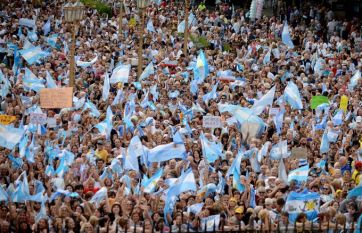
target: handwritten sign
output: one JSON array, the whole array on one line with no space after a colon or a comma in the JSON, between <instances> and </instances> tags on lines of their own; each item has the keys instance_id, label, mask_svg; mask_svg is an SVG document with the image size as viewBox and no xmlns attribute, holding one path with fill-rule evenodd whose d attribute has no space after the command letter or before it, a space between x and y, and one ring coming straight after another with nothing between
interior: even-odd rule
<instances>
[{"instance_id":1,"label":"handwritten sign","mask_svg":"<svg viewBox=\"0 0 362 233\"><path fill-rule=\"evenodd\" d=\"M308 150L306 148L302 147L293 147L291 153L291 158L294 159L305 159L307 158Z\"/></svg>"},{"instance_id":2,"label":"handwritten sign","mask_svg":"<svg viewBox=\"0 0 362 233\"><path fill-rule=\"evenodd\" d=\"M16 117L15 116L5 115L0 115L0 124L5 125L7 125L11 123L16 120Z\"/></svg>"},{"instance_id":3,"label":"handwritten sign","mask_svg":"<svg viewBox=\"0 0 362 233\"><path fill-rule=\"evenodd\" d=\"M57 109L68 108L72 107L72 102L73 88L71 87L68 87L64 88L45 88L40 91L40 104L42 108L50 108Z\"/></svg>"},{"instance_id":4,"label":"handwritten sign","mask_svg":"<svg viewBox=\"0 0 362 233\"><path fill-rule=\"evenodd\" d=\"M30 116L30 123L34 124L38 124L42 125L46 123L47 119L47 115L43 113L31 113Z\"/></svg>"},{"instance_id":5,"label":"handwritten sign","mask_svg":"<svg viewBox=\"0 0 362 233\"><path fill-rule=\"evenodd\" d=\"M339 108L346 112L347 110L348 102L349 98L345 95L344 94L341 98L340 102L340 106Z\"/></svg>"},{"instance_id":6,"label":"handwritten sign","mask_svg":"<svg viewBox=\"0 0 362 233\"><path fill-rule=\"evenodd\" d=\"M203 127L206 128L221 128L222 126L222 124L220 116L204 116L203 119Z\"/></svg>"}]
</instances>

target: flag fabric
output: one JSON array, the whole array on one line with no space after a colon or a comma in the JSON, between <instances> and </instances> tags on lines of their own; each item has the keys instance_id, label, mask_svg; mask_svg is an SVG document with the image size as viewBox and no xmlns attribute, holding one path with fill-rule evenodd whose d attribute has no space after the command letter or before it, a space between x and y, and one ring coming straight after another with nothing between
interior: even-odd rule
<instances>
[{"instance_id":1,"label":"flag fabric","mask_svg":"<svg viewBox=\"0 0 362 233\"><path fill-rule=\"evenodd\" d=\"M46 82L47 88L57 88L57 86L53 78L49 72L50 71L46 71Z\"/></svg>"},{"instance_id":2,"label":"flag fabric","mask_svg":"<svg viewBox=\"0 0 362 233\"><path fill-rule=\"evenodd\" d=\"M275 94L276 87L274 85L265 95L258 100L254 102L254 103L251 109L252 110L254 114L259 115L263 112L266 107L269 106L271 107L273 103Z\"/></svg>"},{"instance_id":3,"label":"flag fabric","mask_svg":"<svg viewBox=\"0 0 362 233\"><path fill-rule=\"evenodd\" d=\"M289 49L293 49L294 47L294 45L292 41L290 36L289 29L287 22L285 22L283 27L282 34L282 41Z\"/></svg>"},{"instance_id":4,"label":"flag fabric","mask_svg":"<svg viewBox=\"0 0 362 233\"><path fill-rule=\"evenodd\" d=\"M35 20L33 19L24 18L20 18L18 22L19 25L28 27L33 28L35 28L36 24Z\"/></svg>"},{"instance_id":5,"label":"flag fabric","mask_svg":"<svg viewBox=\"0 0 362 233\"><path fill-rule=\"evenodd\" d=\"M172 142L172 143L167 144L158 146L152 149L148 150L147 156L148 162L161 162L166 161L177 158L181 159L184 158L184 157L186 153L186 149L184 144L177 144Z\"/></svg>"},{"instance_id":6,"label":"flag fabric","mask_svg":"<svg viewBox=\"0 0 362 233\"><path fill-rule=\"evenodd\" d=\"M325 130L322 137L320 148L320 152L321 154L326 153L328 153L329 149L329 140L327 135L327 131Z\"/></svg>"},{"instance_id":7,"label":"flag fabric","mask_svg":"<svg viewBox=\"0 0 362 233\"><path fill-rule=\"evenodd\" d=\"M129 78L130 68L131 70L131 66L130 64L126 65L121 65L123 64L116 66L113 70L110 80L111 85L112 84L120 82L123 83L127 83Z\"/></svg>"},{"instance_id":8,"label":"flag fabric","mask_svg":"<svg viewBox=\"0 0 362 233\"><path fill-rule=\"evenodd\" d=\"M279 163L278 172L278 178L281 179L286 185L288 182L288 177L284 163L283 159L280 159Z\"/></svg>"},{"instance_id":9,"label":"flag fabric","mask_svg":"<svg viewBox=\"0 0 362 233\"><path fill-rule=\"evenodd\" d=\"M49 53L42 51L41 47L39 46L35 47L34 47L26 49L20 50L19 52L29 65L33 65L33 64L41 59L42 59L48 56L49 54Z\"/></svg>"},{"instance_id":10,"label":"flag fabric","mask_svg":"<svg viewBox=\"0 0 362 233\"><path fill-rule=\"evenodd\" d=\"M347 198L358 197L362 196L362 185L359 185L348 192Z\"/></svg>"},{"instance_id":11,"label":"flag fabric","mask_svg":"<svg viewBox=\"0 0 362 233\"><path fill-rule=\"evenodd\" d=\"M287 103L291 105L293 109L303 109L303 105L298 87L296 85L294 82L290 81L285 89L284 93L284 97Z\"/></svg>"},{"instance_id":12,"label":"flag fabric","mask_svg":"<svg viewBox=\"0 0 362 233\"><path fill-rule=\"evenodd\" d=\"M288 147L287 140L284 140L279 142L271 148L270 153L270 158L274 160L278 160L282 158L287 158L289 154L288 151Z\"/></svg>"},{"instance_id":13,"label":"flag fabric","mask_svg":"<svg viewBox=\"0 0 362 233\"><path fill-rule=\"evenodd\" d=\"M96 63L98 59L98 55L96 55L96 57L91 60L92 61L86 62L78 60L76 60L76 65L79 67L86 68L91 66Z\"/></svg>"},{"instance_id":14,"label":"flag fabric","mask_svg":"<svg viewBox=\"0 0 362 233\"><path fill-rule=\"evenodd\" d=\"M11 126L1 125L0 123L0 146L3 147L4 147L10 150L14 149L14 148L20 141L24 134L24 130L19 128L15 128Z\"/></svg>"},{"instance_id":15,"label":"flag fabric","mask_svg":"<svg viewBox=\"0 0 362 233\"><path fill-rule=\"evenodd\" d=\"M45 36L47 36L51 30L51 23L49 18L46 23L43 25L42 29Z\"/></svg>"},{"instance_id":16,"label":"flag fabric","mask_svg":"<svg viewBox=\"0 0 362 233\"><path fill-rule=\"evenodd\" d=\"M58 34L54 34L46 38L47 43L53 48L56 48L57 46Z\"/></svg>"},{"instance_id":17,"label":"flag fabric","mask_svg":"<svg viewBox=\"0 0 362 233\"><path fill-rule=\"evenodd\" d=\"M184 33L185 29L185 20L184 20L179 23L177 29L179 34L180 33Z\"/></svg>"},{"instance_id":18,"label":"flag fabric","mask_svg":"<svg viewBox=\"0 0 362 233\"><path fill-rule=\"evenodd\" d=\"M103 101L107 101L109 95L110 89L110 84L109 75L107 71L104 78L104 80L102 94L102 99Z\"/></svg>"},{"instance_id":19,"label":"flag fabric","mask_svg":"<svg viewBox=\"0 0 362 233\"><path fill-rule=\"evenodd\" d=\"M38 40L38 36L36 30L33 30L27 29L28 34L28 38L30 41L35 42Z\"/></svg>"},{"instance_id":20,"label":"flag fabric","mask_svg":"<svg viewBox=\"0 0 362 233\"><path fill-rule=\"evenodd\" d=\"M113 113L112 112L110 106L108 106L105 120L104 120L93 127L98 129L100 133L106 135L107 140L110 136L110 133L113 127L112 124Z\"/></svg>"},{"instance_id":21,"label":"flag fabric","mask_svg":"<svg viewBox=\"0 0 362 233\"><path fill-rule=\"evenodd\" d=\"M202 203L197 203L192 205L187 208L187 212L189 213L192 213L196 215L201 212L202 209L204 205L204 203L200 202Z\"/></svg>"},{"instance_id":22,"label":"flag fabric","mask_svg":"<svg viewBox=\"0 0 362 233\"><path fill-rule=\"evenodd\" d=\"M203 80L208 76L209 72L209 66L205 55L203 51L201 50L197 58L196 64L196 68L200 71L201 79Z\"/></svg>"},{"instance_id":23,"label":"flag fabric","mask_svg":"<svg viewBox=\"0 0 362 233\"><path fill-rule=\"evenodd\" d=\"M38 92L42 89L45 88L44 83L43 85L43 80L39 79L27 68L25 68L25 74L22 81L23 81L23 84L26 89L31 90Z\"/></svg>"},{"instance_id":24,"label":"flag fabric","mask_svg":"<svg viewBox=\"0 0 362 233\"><path fill-rule=\"evenodd\" d=\"M202 231L206 232L217 231L219 227L220 219L220 214L216 215L212 215L205 218L201 218L201 227ZM206 226L206 230L205 228Z\"/></svg>"},{"instance_id":25,"label":"flag fabric","mask_svg":"<svg viewBox=\"0 0 362 233\"><path fill-rule=\"evenodd\" d=\"M101 115L99 111L96 106L97 105L94 105L91 101L87 100L84 105L83 107L83 111L88 110L86 109L90 109L91 113L91 115L92 115L97 118Z\"/></svg>"},{"instance_id":26,"label":"flag fabric","mask_svg":"<svg viewBox=\"0 0 362 233\"><path fill-rule=\"evenodd\" d=\"M360 70L357 70L355 74L354 74L350 80L349 85L348 83L348 87L351 91L352 90L357 86L358 82L361 78L361 74Z\"/></svg>"},{"instance_id":27,"label":"flag fabric","mask_svg":"<svg viewBox=\"0 0 362 233\"><path fill-rule=\"evenodd\" d=\"M204 134L201 134L199 139L200 139L202 147L202 151L204 156L207 160L210 163L214 163L222 154L222 148L223 148L221 143L217 142L210 141L206 138Z\"/></svg>"},{"instance_id":28,"label":"flag fabric","mask_svg":"<svg viewBox=\"0 0 362 233\"><path fill-rule=\"evenodd\" d=\"M344 111L342 109L338 109L337 112L332 119L332 121L335 127L336 126L342 125L343 121L343 117Z\"/></svg>"},{"instance_id":29,"label":"flag fabric","mask_svg":"<svg viewBox=\"0 0 362 233\"><path fill-rule=\"evenodd\" d=\"M145 181L142 185L144 188L144 192L147 193L151 193L155 191L156 189L157 182L161 179L163 172L163 168L160 168L153 176Z\"/></svg>"},{"instance_id":30,"label":"flag fabric","mask_svg":"<svg viewBox=\"0 0 362 233\"><path fill-rule=\"evenodd\" d=\"M219 83L215 83L217 84L213 85L212 90L208 93L203 96L203 100L205 103L212 99L216 99L217 97L217 88Z\"/></svg>"},{"instance_id":31,"label":"flag fabric","mask_svg":"<svg viewBox=\"0 0 362 233\"><path fill-rule=\"evenodd\" d=\"M152 19L150 18L147 23L147 26L146 27L149 32L156 32L154 27L153 24Z\"/></svg>"},{"instance_id":32,"label":"flag fabric","mask_svg":"<svg viewBox=\"0 0 362 233\"><path fill-rule=\"evenodd\" d=\"M264 57L263 60L263 64L266 65L269 63L270 63L271 51L269 48L268 51Z\"/></svg>"},{"instance_id":33,"label":"flag fabric","mask_svg":"<svg viewBox=\"0 0 362 233\"><path fill-rule=\"evenodd\" d=\"M136 172L138 173L139 171L139 166L138 157L145 153L143 150L143 146L138 135L137 137L137 135L133 137L130 142L126 152L124 169L137 171Z\"/></svg>"},{"instance_id":34,"label":"flag fabric","mask_svg":"<svg viewBox=\"0 0 362 233\"><path fill-rule=\"evenodd\" d=\"M155 73L154 66L153 67L153 62L150 62L146 67L142 73L139 78L139 80L142 80L147 78L151 75Z\"/></svg>"},{"instance_id":35,"label":"flag fabric","mask_svg":"<svg viewBox=\"0 0 362 233\"><path fill-rule=\"evenodd\" d=\"M99 205L101 201L105 199L107 196L107 188L105 187L103 187L95 193L92 198L91 197L90 203L95 203L97 208L98 208Z\"/></svg>"},{"instance_id":36,"label":"flag fabric","mask_svg":"<svg viewBox=\"0 0 362 233\"><path fill-rule=\"evenodd\" d=\"M3 188L1 184L0 186L0 201L5 201L7 204L7 202L9 198L8 194L7 193Z\"/></svg>"},{"instance_id":37,"label":"flag fabric","mask_svg":"<svg viewBox=\"0 0 362 233\"><path fill-rule=\"evenodd\" d=\"M299 182L303 182L307 181L308 177L309 167L309 165L307 165L296 169L289 172L288 177L288 182L292 182L290 181L295 180Z\"/></svg>"},{"instance_id":38,"label":"flag fabric","mask_svg":"<svg viewBox=\"0 0 362 233\"><path fill-rule=\"evenodd\" d=\"M319 194L314 192L310 192L306 189L301 192L300 193L292 191L287 197L286 203L283 211L287 211L289 214L289 220L294 223L297 217L300 213L304 213L307 215L307 219L310 221L316 218L319 212L320 200L320 196Z\"/></svg>"}]
</instances>

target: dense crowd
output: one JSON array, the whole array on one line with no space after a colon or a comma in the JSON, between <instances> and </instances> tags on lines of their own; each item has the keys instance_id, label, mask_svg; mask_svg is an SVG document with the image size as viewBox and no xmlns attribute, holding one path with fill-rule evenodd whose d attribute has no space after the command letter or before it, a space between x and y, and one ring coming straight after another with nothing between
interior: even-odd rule
<instances>
[{"instance_id":1,"label":"dense crowd","mask_svg":"<svg viewBox=\"0 0 362 233\"><path fill-rule=\"evenodd\" d=\"M361 228L362 120L362 28L359 19L346 20L338 18L328 5L319 5L314 1L295 7L279 1L272 11L276 16L255 18L249 10L221 2L210 10L203 4L190 6L188 54L183 51L184 2L162 1L149 2L145 12L143 33L139 32L139 16L136 1L125 0L120 35L117 3L112 16L108 18L87 6L85 17L76 28L76 65L73 108L53 109L41 108L39 92L43 88L65 87L69 85L69 55L71 47L71 25L65 22L62 8L66 2L61 0L40 2L38 6L26 1L4 1L0 16L0 76L1 114L17 118L0 129L0 232L171 232L186 231L255 229L275 230L289 226L352 229ZM143 74L137 77L138 45L143 38ZM43 125L32 124L30 117L34 113L46 113L47 119ZM37 60L32 62L24 54L34 48L42 49ZM6 133L17 129L23 132L13 146ZM22 19L34 19L34 27Z\"/></svg>"}]
</instances>

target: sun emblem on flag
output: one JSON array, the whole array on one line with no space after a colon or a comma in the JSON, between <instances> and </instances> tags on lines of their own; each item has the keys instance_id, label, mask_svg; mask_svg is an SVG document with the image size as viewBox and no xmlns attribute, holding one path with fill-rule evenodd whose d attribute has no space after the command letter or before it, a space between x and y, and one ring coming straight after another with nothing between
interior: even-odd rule
<instances>
[{"instance_id":1,"label":"sun emblem on flag","mask_svg":"<svg viewBox=\"0 0 362 233\"><path fill-rule=\"evenodd\" d=\"M306 209L307 211L314 210L316 206L315 202L312 200L311 201L307 201L306 204Z\"/></svg>"}]
</instances>

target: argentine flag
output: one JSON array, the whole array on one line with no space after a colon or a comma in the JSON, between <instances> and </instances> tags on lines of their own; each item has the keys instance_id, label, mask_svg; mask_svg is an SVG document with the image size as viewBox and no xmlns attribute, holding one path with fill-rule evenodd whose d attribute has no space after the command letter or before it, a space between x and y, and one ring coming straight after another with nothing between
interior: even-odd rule
<instances>
[{"instance_id":1,"label":"argentine flag","mask_svg":"<svg viewBox=\"0 0 362 233\"><path fill-rule=\"evenodd\" d=\"M155 191L156 189L157 182L161 179L163 172L163 168L160 168L152 177L146 180L142 183L142 185L144 188L144 192L147 193L151 193Z\"/></svg>"},{"instance_id":2,"label":"argentine flag","mask_svg":"<svg viewBox=\"0 0 362 233\"><path fill-rule=\"evenodd\" d=\"M15 128L10 126L0 125L0 146L3 147L4 147L10 150L14 149L15 145L19 143L24 134L24 130L19 128Z\"/></svg>"},{"instance_id":3,"label":"argentine flag","mask_svg":"<svg viewBox=\"0 0 362 233\"><path fill-rule=\"evenodd\" d=\"M292 182L290 181L295 180L299 182L303 182L307 181L308 177L309 167L309 165L307 165L296 169L289 172L288 177L288 182Z\"/></svg>"},{"instance_id":4,"label":"argentine flag","mask_svg":"<svg viewBox=\"0 0 362 233\"><path fill-rule=\"evenodd\" d=\"M128 81L130 71L131 67L131 65L129 64L127 65L120 65L113 69L113 71L110 79L110 83L112 84L120 82L125 83L129 82Z\"/></svg>"},{"instance_id":5,"label":"argentine flag","mask_svg":"<svg viewBox=\"0 0 362 233\"><path fill-rule=\"evenodd\" d=\"M291 81L290 81L285 89L284 94L285 99L287 103L291 105L293 109L303 109L303 106L299 90L295 83Z\"/></svg>"},{"instance_id":6,"label":"argentine flag","mask_svg":"<svg viewBox=\"0 0 362 233\"><path fill-rule=\"evenodd\" d=\"M297 217L300 213L304 213L307 215L307 219L310 221L316 218L317 217L320 204L320 196L319 194L314 192L310 192L306 189L300 193L294 192L292 192L288 195L284 209L285 212L286 210L289 214L289 220L294 223Z\"/></svg>"},{"instance_id":7,"label":"argentine flag","mask_svg":"<svg viewBox=\"0 0 362 233\"><path fill-rule=\"evenodd\" d=\"M287 45L289 49L293 49L294 47L294 45L292 41L290 36L289 29L287 22L285 22L282 32L282 42L286 45Z\"/></svg>"}]
</instances>

